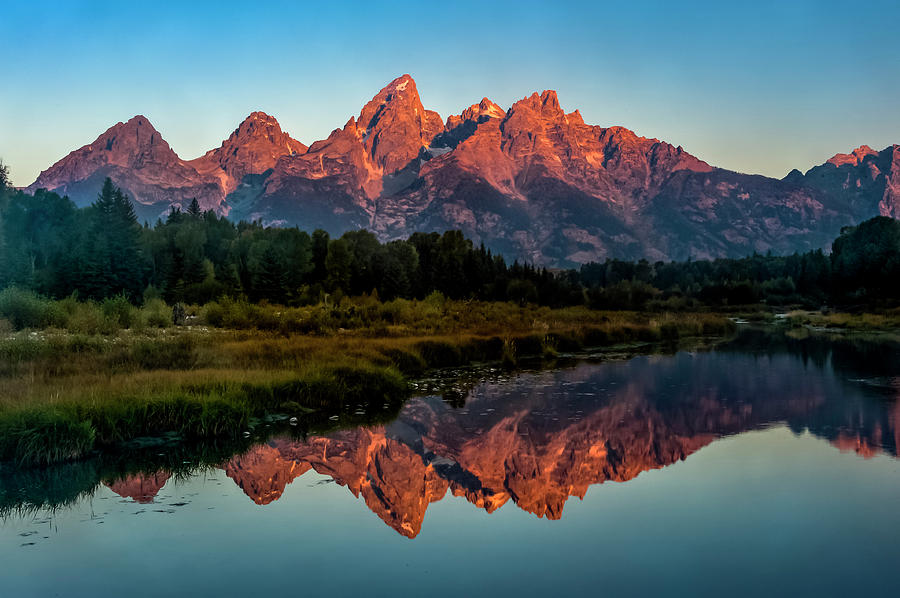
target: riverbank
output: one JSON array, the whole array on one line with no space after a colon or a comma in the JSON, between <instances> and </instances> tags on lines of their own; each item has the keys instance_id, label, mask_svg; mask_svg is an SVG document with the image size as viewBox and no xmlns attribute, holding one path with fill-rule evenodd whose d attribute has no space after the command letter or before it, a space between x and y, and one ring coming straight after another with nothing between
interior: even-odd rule
<instances>
[{"instance_id":1,"label":"riverbank","mask_svg":"<svg viewBox=\"0 0 900 598\"><path fill-rule=\"evenodd\" d=\"M186 441L241 438L259 419L274 416L301 426L340 415L344 420L390 418L409 393L409 380L435 368L494 361L512 370L525 357L536 357L552 363L558 354L625 343L670 341L693 336L722 336L735 329L726 317L710 314L648 314L592 311L584 308L554 309L498 303L456 302L433 297L429 300L384 303L368 300L291 309L229 302L189 309L191 326L119 327L110 332L79 333L53 327L35 330L7 331L0 339L0 460L22 468L78 459L137 438L173 435Z\"/></svg>"},{"instance_id":2,"label":"riverbank","mask_svg":"<svg viewBox=\"0 0 900 598\"><path fill-rule=\"evenodd\" d=\"M900 310L891 310L877 313L867 312L856 313L840 312L829 312L796 310L787 313L784 318L791 326L798 327L804 326L835 331L868 332L872 333L900 331Z\"/></svg>"}]
</instances>

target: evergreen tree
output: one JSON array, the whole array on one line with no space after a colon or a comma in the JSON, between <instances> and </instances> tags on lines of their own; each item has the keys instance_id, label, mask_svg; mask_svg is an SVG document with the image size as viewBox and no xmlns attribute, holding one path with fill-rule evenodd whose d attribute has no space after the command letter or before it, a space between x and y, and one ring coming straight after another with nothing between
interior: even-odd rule
<instances>
[{"instance_id":1,"label":"evergreen tree","mask_svg":"<svg viewBox=\"0 0 900 598\"><path fill-rule=\"evenodd\" d=\"M326 275L326 261L330 238L328 232L321 229L316 229L312 234L312 257L313 269L311 275L311 281L315 283L321 283L325 281Z\"/></svg>"},{"instance_id":2,"label":"evergreen tree","mask_svg":"<svg viewBox=\"0 0 900 598\"><path fill-rule=\"evenodd\" d=\"M143 288L145 266L140 245L141 229L129 199L107 177L97 200L92 204L90 213L89 236L86 240L81 267L85 289L88 296L97 299L123 294L133 299L140 297Z\"/></svg>"},{"instance_id":3,"label":"evergreen tree","mask_svg":"<svg viewBox=\"0 0 900 598\"><path fill-rule=\"evenodd\" d=\"M187 210L187 214L193 218L197 219L202 215L202 211L196 198L193 198Z\"/></svg>"},{"instance_id":4,"label":"evergreen tree","mask_svg":"<svg viewBox=\"0 0 900 598\"><path fill-rule=\"evenodd\" d=\"M346 293L349 291L351 279L353 271L353 255L347 241L343 239L336 239L329 242L329 248L325 263L327 272L326 283L327 288L331 291L341 290Z\"/></svg>"}]
</instances>

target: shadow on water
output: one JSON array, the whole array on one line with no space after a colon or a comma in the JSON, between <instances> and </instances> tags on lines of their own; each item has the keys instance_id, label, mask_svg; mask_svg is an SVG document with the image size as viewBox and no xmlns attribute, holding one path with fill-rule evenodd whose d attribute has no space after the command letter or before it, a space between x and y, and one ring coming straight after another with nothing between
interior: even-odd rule
<instances>
[{"instance_id":1,"label":"shadow on water","mask_svg":"<svg viewBox=\"0 0 900 598\"><path fill-rule=\"evenodd\" d=\"M896 377L900 343L890 338L836 337L802 331L744 328L735 338L710 346L634 356L625 350L596 359L564 354L555 369L510 373L498 368L449 370L415 383L420 397L385 409L357 406L339 417L294 425L278 418L259 423L252 437L221 443L185 444L177 439L145 439L89 460L42 469L7 471L0 475L0 514L58 509L91 494L102 484L138 502L150 502L168 480L214 468L222 469L253 502L262 505L278 500L291 482L311 469L327 476L363 498L368 508L399 533L412 538L419 533L428 505L451 493L490 513L509 501L540 517L559 519L569 496L583 497L590 485L610 481L627 481L645 471L670 465L724 436L784 423L797 433L807 430L842 450L852 450L866 457L881 453L897 457L900 440L900 378Z\"/></svg>"}]
</instances>

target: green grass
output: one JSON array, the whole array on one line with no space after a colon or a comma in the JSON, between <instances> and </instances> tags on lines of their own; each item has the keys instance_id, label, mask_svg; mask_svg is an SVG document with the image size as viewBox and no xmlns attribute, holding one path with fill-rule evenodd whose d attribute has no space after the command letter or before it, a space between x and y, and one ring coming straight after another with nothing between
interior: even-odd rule
<instances>
[{"instance_id":1,"label":"green grass","mask_svg":"<svg viewBox=\"0 0 900 598\"><path fill-rule=\"evenodd\" d=\"M453 302L434 295L427 300L382 302L366 298L329 305L289 309L227 301L188 310L198 317L190 327L150 326L146 311L165 314L164 303L134 309L119 299L92 305L64 299L59 311L82 323L89 313L117 323L115 331L84 325L91 333L56 327L0 333L0 461L33 467L83 458L140 437L174 434L187 440L237 440L258 419L271 414L291 415L321 422L333 414L365 413L367 418L396 411L409 392L407 380L431 369L494 361L513 369L525 358L536 358L551 362L563 353L633 342L666 342L685 337L725 335L735 328L729 319L711 314L671 313L597 312L582 308L554 309L498 303Z\"/></svg>"}]
</instances>

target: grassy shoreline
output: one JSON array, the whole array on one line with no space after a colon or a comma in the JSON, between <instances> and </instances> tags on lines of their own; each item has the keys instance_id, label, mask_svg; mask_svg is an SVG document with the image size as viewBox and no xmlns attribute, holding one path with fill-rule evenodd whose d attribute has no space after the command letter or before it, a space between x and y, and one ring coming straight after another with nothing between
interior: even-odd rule
<instances>
[{"instance_id":1,"label":"grassy shoreline","mask_svg":"<svg viewBox=\"0 0 900 598\"><path fill-rule=\"evenodd\" d=\"M194 308L196 326L139 327L89 334L54 328L8 332L0 337L0 461L15 467L39 466L81 458L137 438L171 434L187 441L240 438L258 419L276 415L303 423L338 413L356 414L368 422L395 412L410 393L409 380L431 369L495 361L512 370L522 358L540 358L551 364L558 354L623 343L673 341L685 337L726 335L735 328L727 317L710 314L649 314L593 311L582 308L553 309L507 304L429 300L383 303L369 299L291 309L231 302Z\"/></svg>"},{"instance_id":2,"label":"grassy shoreline","mask_svg":"<svg viewBox=\"0 0 900 598\"><path fill-rule=\"evenodd\" d=\"M892 310L878 313L868 312L855 313L841 312L829 312L796 310L786 313L785 318L790 326L797 327L803 326L837 332L844 331L852 332L887 333L900 331L900 311Z\"/></svg>"}]
</instances>

